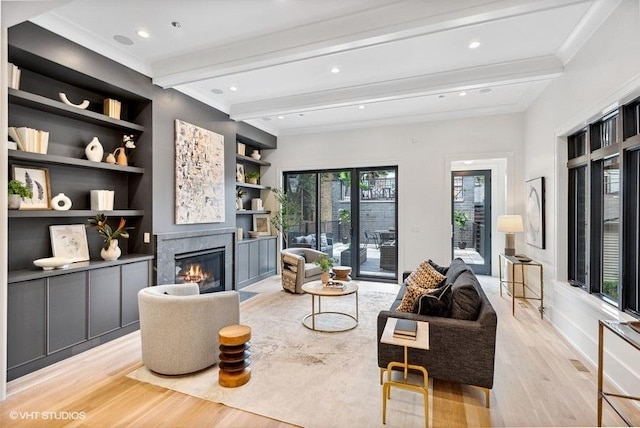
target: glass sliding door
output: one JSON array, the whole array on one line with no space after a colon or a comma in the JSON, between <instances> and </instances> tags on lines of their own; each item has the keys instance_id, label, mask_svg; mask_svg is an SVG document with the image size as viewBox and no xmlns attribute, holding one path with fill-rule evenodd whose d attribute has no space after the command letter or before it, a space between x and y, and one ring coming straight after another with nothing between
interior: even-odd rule
<instances>
[{"instance_id":1,"label":"glass sliding door","mask_svg":"<svg viewBox=\"0 0 640 428\"><path fill-rule=\"evenodd\" d=\"M478 274L490 274L491 268L491 170L476 170L474 171L452 171L452 223L453 227L452 244L453 258L462 258Z\"/></svg>"},{"instance_id":2,"label":"glass sliding door","mask_svg":"<svg viewBox=\"0 0 640 428\"><path fill-rule=\"evenodd\" d=\"M379 168L284 172L285 191L291 201L295 201L299 217L288 230L288 246L313 248L324 252L335 259L337 264L352 267L352 277L391 280L397 279L397 241L396 232L397 222L396 181L397 167Z\"/></svg>"}]
</instances>

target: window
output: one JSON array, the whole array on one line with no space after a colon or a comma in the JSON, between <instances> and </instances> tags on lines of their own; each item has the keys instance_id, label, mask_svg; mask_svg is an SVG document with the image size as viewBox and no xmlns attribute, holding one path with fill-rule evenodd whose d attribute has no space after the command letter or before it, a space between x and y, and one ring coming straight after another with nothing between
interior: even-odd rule
<instances>
[{"instance_id":1,"label":"window","mask_svg":"<svg viewBox=\"0 0 640 428\"><path fill-rule=\"evenodd\" d=\"M624 311L640 316L639 284L640 226L640 98L604 116L604 117L568 138L568 227L568 273L570 284L581 287Z\"/></svg>"}]
</instances>

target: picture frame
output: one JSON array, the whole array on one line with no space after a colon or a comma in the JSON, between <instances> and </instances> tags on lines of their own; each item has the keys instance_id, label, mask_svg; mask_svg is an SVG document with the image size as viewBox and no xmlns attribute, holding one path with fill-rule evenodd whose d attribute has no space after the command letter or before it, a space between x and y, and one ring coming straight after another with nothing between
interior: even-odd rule
<instances>
[{"instance_id":1,"label":"picture frame","mask_svg":"<svg viewBox=\"0 0 640 428\"><path fill-rule=\"evenodd\" d=\"M72 262L87 261L90 259L87 240L86 229L85 224L73 224L69 225L50 225L50 236L53 256L67 259Z\"/></svg>"},{"instance_id":2,"label":"picture frame","mask_svg":"<svg viewBox=\"0 0 640 428\"><path fill-rule=\"evenodd\" d=\"M244 165L237 162L236 167L236 182L243 183L245 182L245 172Z\"/></svg>"},{"instance_id":3,"label":"picture frame","mask_svg":"<svg viewBox=\"0 0 640 428\"><path fill-rule=\"evenodd\" d=\"M525 239L527 244L541 249L545 249L545 210L544 177L539 177L526 181L526 209L525 232Z\"/></svg>"},{"instance_id":4,"label":"picture frame","mask_svg":"<svg viewBox=\"0 0 640 428\"><path fill-rule=\"evenodd\" d=\"M12 165L12 178L21 182L32 191L33 195L31 199L21 198L19 210L47 210L51 209L51 191L49 173L49 169L40 167L28 166Z\"/></svg>"},{"instance_id":5,"label":"picture frame","mask_svg":"<svg viewBox=\"0 0 640 428\"><path fill-rule=\"evenodd\" d=\"M258 235L263 236L271 235L271 227L269 214L253 214L253 231L258 232Z\"/></svg>"}]
</instances>

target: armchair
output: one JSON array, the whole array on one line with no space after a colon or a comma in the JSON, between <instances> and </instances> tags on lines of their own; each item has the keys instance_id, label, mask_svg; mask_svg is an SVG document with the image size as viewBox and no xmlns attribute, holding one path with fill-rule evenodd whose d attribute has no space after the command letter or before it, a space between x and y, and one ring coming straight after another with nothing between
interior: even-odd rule
<instances>
[{"instance_id":1,"label":"armchair","mask_svg":"<svg viewBox=\"0 0 640 428\"><path fill-rule=\"evenodd\" d=\"M204 369L219 361L219 340L218 333L221 328L239 323L239 294L234 291L200 294L198 285L190 283L152 286L140 290L138 296L143 363L152 371L166 375L176 375L190 373Z\"/></svg>"},{"instance_id":2,"label":"armchair","mask_svg":"<svg viewBox=\"0 0 640 428\"><path fill-rule=\"evenodd\" d=\"M301 288L304 283L311 281L320 279L322 272L319 266L313 263L318 260L321 255L326 255L324 252L308 248L290 248L281 251L281 269L282 285L285 290L298 294L304 293Z\"/></svg>"}]
</instances>

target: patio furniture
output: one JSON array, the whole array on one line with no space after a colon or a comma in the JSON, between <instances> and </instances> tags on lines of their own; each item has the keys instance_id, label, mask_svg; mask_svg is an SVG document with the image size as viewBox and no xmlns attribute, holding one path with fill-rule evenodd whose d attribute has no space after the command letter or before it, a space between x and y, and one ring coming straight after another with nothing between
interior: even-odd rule
<instances>
[{"instance_id":1,"label":"patio furniture","mask_svg":"<svg viewBox=\"0 0 640 428\"><path fill-rule=\"evenodd\" d=\"M375 232L370 230L366 230L364 231L365 239L365 246L366 246L370 243L374 244L376 249L378 249L380 243L378 234Z\"/></svg>"},{"instance_id":2,"label":"patio furniture","mask_svg":"<svg viewBox=\"0 0 640 428\"><path fill-rule=\"evenodd\" d=\"M389 241L380 245L380 269L395 271L396 269L396 258L397 250L396 241Z\"/></svg>"}]
</instances>

